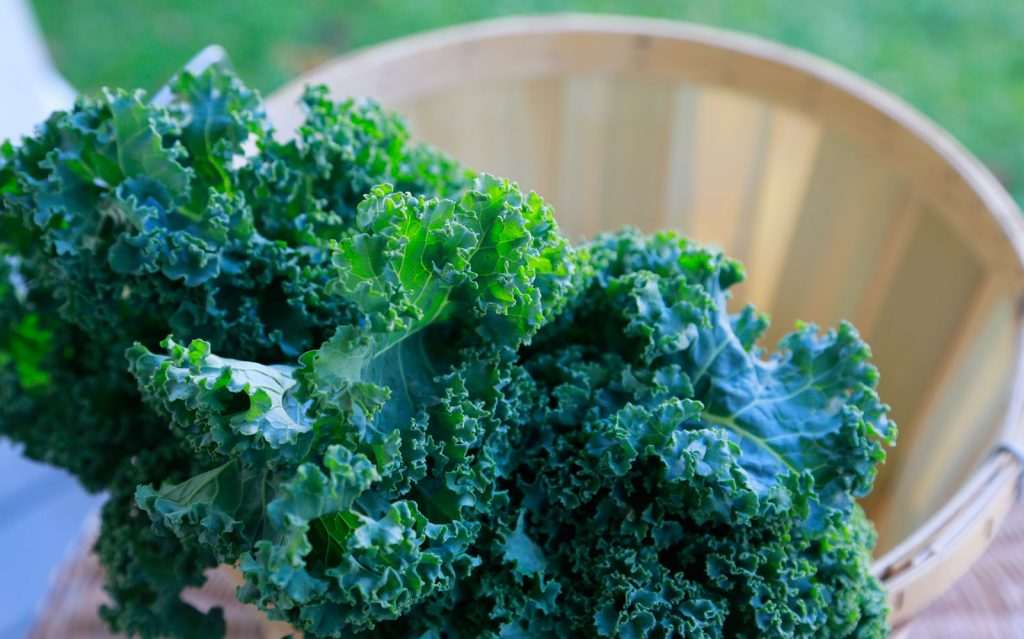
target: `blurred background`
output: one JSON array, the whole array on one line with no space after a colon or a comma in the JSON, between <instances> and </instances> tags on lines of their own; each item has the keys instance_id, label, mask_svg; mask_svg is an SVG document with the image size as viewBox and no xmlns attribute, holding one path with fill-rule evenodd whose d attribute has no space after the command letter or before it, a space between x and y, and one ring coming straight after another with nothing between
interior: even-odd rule
<instances>
[{"instance_id":1,"label":"blurred background","mask_svg":"<svg viewBox=\"0 0 1024 639\"><path fill-rule=\"evenodd\" d=\"M0 51L15 53L14 62L0 72L29 79L48 74L46 48L56 70L76 92L94 92L105 86L155 90L201 49L211 43L223 44L244 81L267 94L295 76L338 55L396 37L457 23L511 14L577 11L630 14L683 20L750 33L815 53L865 76L906 100L946 129L991 168L1019 202L1024 203L1024 118L1024 2L1001 0L857 0L729 0L363 0L358 2L334 0L216 2L205 0L0 0L0 22L13 16L39 28L0 30ZM21 459L15 450L0 444L0 590L0 637L22 637L28 630L52 571L61 563L87 512L99 502L84 495L70 476ZM54 75L52 90L31 113L32 123L67 100L71 91ZM0 101L26 102L28 98L0 82Z\"/></svg>"},{"instance_id":2,"label":"blurred background","mask_svg":"<svg viewBox=\"0 0 1024 639\"><path fill-rule=\"evenodd\" d=\"M954 135L995 172L1019 201L1024 202L1024 119L1024 2L1001 0L857 0L815 0L807 2L788 0L577 0L331 0L218 2L207 0L31 0L57 67L75 89L89 92L105 86L156 88L202 47L215 42L225 46L238 72L251 85L267 93L297 74L346 51L423 30L500 15L562 11L610 12L679 19L752 33L816 53L864 75L911 103Z\"/></svg>"}]
</instances>

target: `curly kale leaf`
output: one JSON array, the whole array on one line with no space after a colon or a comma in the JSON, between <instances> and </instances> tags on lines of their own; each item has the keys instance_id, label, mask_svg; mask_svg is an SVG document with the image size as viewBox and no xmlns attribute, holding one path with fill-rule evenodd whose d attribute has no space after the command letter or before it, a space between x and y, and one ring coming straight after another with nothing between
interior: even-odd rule
<instances>
[{"instance_id":1,"label":"curly kale leaf","mask_svg":"<svg viewBox=\"0 0 1024 639\"><path fill-rule=\"evenodd\" d=\"M651 237L625 232L600 238L586 249L595 271L585 290L521 352L522 364L534 383L533 411L516 426L515 457L499 484L505 496L486 509L484 530L474 548L483 562L465 583L419 608L396 635L413 636L435 632L454 637L583 636L677 637L760 636L879 637L887 633L884 593L869 571L873 533L853 499L870 480L884 441L895 434L874 391L877 375L866 363L867 349L847 327L821 336L804 327L781 342L788 350L765 359L755 344L767 321L749 309L733 316L727 313L728 288L743 276L739 265L670 233ZM844 459L816 446L819 441L837 448ZM759 401L778 413L778 419L762 414Z\"/></svg>"},{"instance_id":2,"label":"curly kale leaf","mask_svg":"<svg viewBox=\"0 0 1024 639\"><path fill-rule=\"evenodd\" d=\"M118 334L153 345L168 333L210 341L220 352L263 359L289 360L322 342L337 325L356 321L348 305L322 292L332 275L330 243L354 226L354 210L371 186L387 182L422 196L454 195L466 186L469 173L438 152L410 141L403 121L369 101L331 103L320 89L311 89L303 100L309 115L298 140L278 142L263 119L259 97L227 72L214 69L197 76L185 72L171 86L171 102L166 109L149 104L141 93L108 91L95 98L81 98L70 112L57 112L18 148L8 147L0 164L4 227L19 222L27 237L17 252L37 263L42 283L60 299L63 319L95 335Z\"/></svg>"},{"instance_id":3,"label":"curly kale leaf","mask_svg":"<svg viewBox=\"0 0 1024 639\"><path fill-rule=\"evenodd\" d=\"M487 340L506 340L513 346L529 338L557 309L571 281L572 265L568 243L557 231L551 209L535 193L523 194L515 184L483 174L457 203L449 200L425 200L394 193L387 186L374 189L358 210L357 225L361 232L338 244L334 261L339 273L333 290L356 301L363 312L385 314L388 320L434 323L464 312L480 319L478 329ZM389 326L390 330L402 330L403 325Z\"/></svg>"},{"instance_id":4,"label":"curly kale leaf","mask_svg":"<svg viewBox=\"0 0 1024 639\"><path fill-rule=\"evenodd\" d=\"M816 491L823 503L840 505L870 492L878 463L885 459L882 444L895 442L895 428L886 416L888 407L880 402L875 391L878 373L867 361L871 353L850 324L843 322L840 327L821 336L816 326L802 326L779 342L783 354L765 362L742 346L730 319L720 313L715 330L703 334L692 351L695 391L705 405L701 420L724 428L735 437L744 453L745 466L758 485L770 485L782 474L809 472L814 478Z\"/></svg>"},{"instance_id":5,"label":"curly kale leaf","mask_svg":"<svg viewBox=\"0 0 1024 639\"><path fill-rule=\"evenodd\" d=\"M376 427L392 432L381 443L361 438L337 407L321 411L314 402L301 405L292 417L302 428L292 429L288 438L276 437L270 414L280 407L281 371L251 363L216 358L199 342L185 349L169 342L169 356L152 355L139 346L132 351L133 367L148 400L172 414L174 430L196 449L197 458L215 466L180 483L139 487L137 504L154 518L156 528L176 535L186 547L201 546L224 563L238 563L249 584L239 593L243 600L257 603L318 636L337 636L397 616L434 590L447 588L475 562L465 552L475 526L459 519L459 493L471 496L486 487L489 474L484 460L472 467L467 459L450 461L443 453L481 439L488 412L466 397L460 373L452 373L445 395L436 398L438 415L468 415L457 423L438 421L428 434L428 415L420 415L405 424L383 422ZM276 398L264 404L249 399L265 395ZM209 439L199 435L202 427L209 428ZM427 459L434 473L428 478ZM285 383L284 394L294 391Z\"/></svg>"},{"instance_id":6,"label":"curly kale leaf","mask_svg":"<svg viewBox=\"0 0 1024 639\"><path fill-rule=\"evenodd\" d=\"M114 602L101 608L100 613L114 632L133 633L146 637L187 637L197 639L217 639L224 636L225 624L221 608L214 608L203 614L181 599L182 588L201 586L204 580L204 570L216 566L216 559L207 549L198 545L185 545L170 535L155 535L149 517L137 509L130 495L113 493L102 509L101 531L94 549L106 571L106 590Z\"/></svg>"},{"instance_id":7,"label":"curly kale leaf","mask_svg":"<svg viewBox=\"0 0 1024 639\"><path fill-rule=\"evenodd\" d=\"M516 346L529 340L566 295L575 273L575 257L538 197L524 196L514 184L485 175L457 202L397 194L387 187L374 188L358 210L357 229L339 239L334 249L336 274L328 291L349 300L365 318L359 326L343 326L321 348L303 355L300 367L275 366L217 357L202 340L185 347L168 340L166 355L155 355L139 344L129 350L129 363L145 399L171 417L171 432L202 459L209 459L209 469L180 483L140 487L137 504L187 545L200 544L226 563L238 563L249 584L239 595L319 636L342 636L399 616L431 596L447 590L479 562L466 551L480 529L473 513L489 501L497 471L492 447L504 440L502 416L516 414L501 389L512 382L509 367Z\"/></svg>"},{"instance_id":8,"label":"curly kale leaf","mask_svg":"<svg viewBox=\"0 0 1024 639\"><path fill-rule=\"evenodd\" d=\"M72 470L89 490L106 491L130 502L137 484L176 484L213 466L193 451L185 433L168 431L166 416L144 406L133 377L125 370L124 351L135 341L154 346L169 332L190 340L201 337L226 358L292 363L342 327L359 325L361 314L350 301L326 293L327 283L336 277L330 243L352 230L355 208L371 185L387 182L422 196L459 195L472 175L441 153L410 140L402 119L369 101L330 102L321 89L311 89L304 100L309 115L297 141L279 142L264 121L259 97L222 68L195 75L184 73L171 84L167 108L151 105L141 93L111 91L80 99L71 110L54 114L18 146L4 143L0 153L0 434L24 445L25 454ZM155 591L173 599L182 586L201 578L201 568L177 566L179 580L150 578L131 553L170 557L184 551L177 538L150 533L148 518L107 517L102 538L124 540L124 548L101 543L115 602L108 616L118 629L145 635L199 636L197 617L160 605L143 614Z\"/></svg>"},{"instance_id":9,"label":"curly kale leaf","mask_svg":"<svg viewBox=\"0 0 1024 639\"><path fill-rule=\"evenodd\" d=\"M409 192L427 197L451 197L467 187L474 175L452 159L427 146L413 142L403 118L368 99L331 100L325 87L308 87L299 104L307 116L291 141L283 142L266 135L256 142L260 152L248 159L247 168L240 172L240 188L253 196L253 208L260 233L270 239L283 241L292 246L321 246L352 228L358 205L372 188L381 184L391 184L398 192Z\"/></svg>"},{"instance_id":10,"label":"curly kale leaf","mask_svg":"<svg viewBox=\"0 0 1024 639\"><path fill-rule=\"evenodd\" d=\"M756 486L769 487L781 476L809 472L814 478L816 491L823 503L839 506L869 492L878 465L884 458L883 444L893 444L897 432L877 394L878 372L869 362L870 350L848 322L822 335L814 325L802 325L781 340L778 353L766 358L755 342L767 327L767 320L748 307L734 316L727 311L728 288L743 277L740 265L667 234L646 241L630 233L599 240L594 250L596 260L606 260L608 270L619 275L606 281L609 308L624 308L625 335L635 336L643 347L642 358L655 370L673 363L686 373L695 398L703 403L701 421L725 429L744 451L744 465Z\"/></svg>"},{"instance_id":11,"label":"curly kale leaf","mask_svg":"<svg viewBox=\"0 0 1024 639\"><path fill-rule=\"evenodd\" d=\"M334 259L337 275L328 290L353 302L364 313L369 330L340 329L322 350L305 354L302 359L308 374L323 382L336 379L339 387L361 387L366 379L391 377L384 386L403 391L395 405L405 404L407 413L416 403L409 385L419 378L433 376L423 330L452 322L464 333L474 331L490 346L515 347L528 340L564 300L573 280L575 265L568 242L558 234L549 208L535 194L523 195L515 184L483 174L459 201L417 198L382 187L375 188L359 208L357 219L359 230L336 243Z\"/></svg>"}]
</instances>

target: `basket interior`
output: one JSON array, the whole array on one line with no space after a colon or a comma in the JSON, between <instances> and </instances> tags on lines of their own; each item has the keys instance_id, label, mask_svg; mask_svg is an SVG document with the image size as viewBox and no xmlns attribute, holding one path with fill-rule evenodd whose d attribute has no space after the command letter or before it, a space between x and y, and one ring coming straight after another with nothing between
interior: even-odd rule
<instances>
[{"instance_id":1,"label":"basket interior","mask_svg":"<svg viewBox=\"0 0 1024 639\"><path fill-rule=\"evenodd\" d=\"M475 168L517 180L555 206L560 226L575 239L630 224L647 231L672 228L719 247L746 264L750 279L737 288L735 308L748 301L771 313L774 322L765 344L772 345L800 319L831 327L843 318L852 321L871 345L881 376L881 394L900 426L900 438L865 505L880 531L879 554L894 546L938 510L990 452L1002 427L1016 369L1020 267L998 224L968 193L962 178L908 131L847 95L793 70L698 45L608 36L604 42L564 42L546 51L535 42L475 43L471 51L442 50L375 63L364 75L313 78L331 84L336 96L365 92L408 115L414 135L435 144ZM292 106L276 108L282 129L297 114ZM566 51L578 58L556 58Z\"/></svg>"}]
</instances>

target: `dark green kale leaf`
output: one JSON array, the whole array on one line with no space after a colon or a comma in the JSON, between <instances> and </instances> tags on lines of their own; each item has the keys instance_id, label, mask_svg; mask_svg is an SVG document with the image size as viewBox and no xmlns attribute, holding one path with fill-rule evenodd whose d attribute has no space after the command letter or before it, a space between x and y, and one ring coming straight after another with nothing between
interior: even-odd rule
<instances>
[{"instance_id":1,"label":"dark green kale leaf","mask_svg":"<svg viewBox=\"0 0 1024 639\"><path fill-rule=\"evenodd\" d=\"M303 101L310 115L297 141L278 142L263 119L258 97L228 73L213 70L197 77L184 72L173 86L170 108L152 107L139 93L107 92L96 98L81 98L72 111L56 113L17 149L7 148L0 173L4 227L21 221L25 258L39 262L40 285L52 287L66 321L92 333L116 333L154 345L169 332L188 338L202 337L220 351L273 360L290 359L323 341L337 325L356 321L348 305L322 292L332 275L330 244L354 224L354 209L372 185L388 182L424 196L459 193L469 174L437 152L409 141L403 122L369 102L336 104L326 100L322 90L311 89ZM435 171L419 174L414 169L427 164ZM335 220L325 228L312 218Z\"/></svg>"},{"instance_id":2,"label":"dark green kale leaf","mask_svg":"<svg viewBox=\"0 0 1024 639\"><path fill-rule=\"evenodd\" d=\"M216 566L215 557L205 548L198 545L184 546L173 536L155 534L147 514L136 509L131 496L113 493L102 508L102 530L94 550L100 558L106 571L106 590L113 600L113 606L103 606L100 613L113 632L137 634L144 637L188 637L196 639L214 639L225 636L225 625L220 607L203 613L181 600L181 590L186 587L199 587L205 581L204 570Z\"/></svg>"},{"instance_id":3,"label":"dark green kale leaf","mask_svg":"<svg viewBox=\"0 0 1024 639\"><path fill-rule=\"evenodd\" d=\"M112 495L99 546L115 602L107 616L116 628L149 636L217 636L216 625L154 600L173 602L182 587L195 583L212 554L199 546L184 546L174 535L155 536L148 516L130 516L138 484L180 482L208 468L184 441L167 429L165 416L145 407L122 354L134 341L154 346L168 334L205 340L224 356L293 363L298 355L318 346L340 327L358 325L362 315L349 300L324 293L335 275L330 242L346 234L354 222L354 210L371 184L391 183L422 196L458 195L471 175L437 151L411 141L402 120L369 101L331 103L320 89L311 89L303 102L310 116L297 141L279 142L263 119L259 97L230 73L216 67L199 75L184 73L172 83L167 108L151 105L142 94L113 91L79 99L72 110L55 113L21 144L0 146L0 407L0 434L24 446L26 455L70 469L88 489ZM203 558L160 575L150 574L153 563L133 560L150 556Z\"/></svg>"},{"instance_id":4,"label":"dark green kale leaf","mask_svg":"<svg viewBox=\"0 0 1024 639\"><path fill-rule=\"evenodd\" d=\"M869 362L870 350L850 324L844 322L836 329L820 335L818 327L803 324L780 341L778 352L767 359L755 343L768 325L750 306L733 316L727 310L728 288L744 277L740 265L667 234L646 241L631 234L608 238L595 249L595 260L607 259L611 273L623 273L606 283L611 306L625 309L627 336L637 336L644 345L643 357L651 369L674 363L687 373L694 397L704 404L701 421L724 428L743 450L744 465L756 486L768 487L780 476L809 472L813 476L820 501L839 507L869 492L879 463L884 459L883 443L893 444L897 432L877 394L878 372Z\"/></svg>"},{"instance_id":5,"label":"dark green kale leaf","mask_svg":"<svg viewBox=\"0 0 1024 639\"><path fill-rule=\"evenodd\" d=\"M492 448L505 440L503 417L516 414L501 388L510 385L515 348L528 341L564 299L575 276L575 257L539 197L522 194L516 185L484 174L458 201L420 198L376 186L358 208L355 229L340 238L333 249L336 275L327 290L354 303L364 318L358 326L343 326L321 348L304 354L298 367L276 366L216 357L205 342L195 341L186 348L168 340L166 355L155 355L139 344L129 350L130 367L147 401L172 417L171 430L209 468L183 482L140 487L137 504L188 547L203 546L225 563L238 563L248 583L239 595L316 636L345 636L397 617L466 577L479 560L467 552L480 527L475 515L489 503L498 471Z\"/></svg>"},{"instance_id":6,"label":"dark green kale leaf","mask_svg":"<svg viewBox=\"0 0 1024 639\"><path fill-rule=\"evenodd\" d=\"M521 362L534 384L533 410L516 426L515 459L505 472L474 549L483 563L459 586L416 610L393 636L508 637L603 636L650 637L878 637L887 634L886 608L880 584L869 574L874 532L852 499L869 485L884 442L895 434L874 391L878 375L866 363L867 349L847 326L821 336L804 326L781 342L786 350L767 358L754 346L767 321L748 308L735 316L727 313L728 288L743 276L738 264L671 233L647 238L630 231L602 237L586 249L595 272L584 292L521 352Z\"/></svg>"}]
</instances>

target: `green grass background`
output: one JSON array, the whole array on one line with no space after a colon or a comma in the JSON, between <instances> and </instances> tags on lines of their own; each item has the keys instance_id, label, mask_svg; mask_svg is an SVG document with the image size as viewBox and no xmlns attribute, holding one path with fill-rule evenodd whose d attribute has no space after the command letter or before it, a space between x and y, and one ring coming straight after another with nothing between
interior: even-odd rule
<instances>
[{"instance_id":1,"label":"green grass background","mask_svg":"<svg viewBox=\"0 0 1024 639\"><path fill-rule=\"evenodd\" d=\"M340 53L399 36L441 26L499 15L561 11L613 12L687 20L756 34L822 55L860 73L891 90L937 121L984 161L1022 202L1024 198L1024 0L560 0L234 0L34 0L34 5L58 67L76 88L87 92L105 86L156 88L202 47L211 43L224 44L241 76L251 85L268 92L298 73Z\"/></svg>"}]
</instances>

